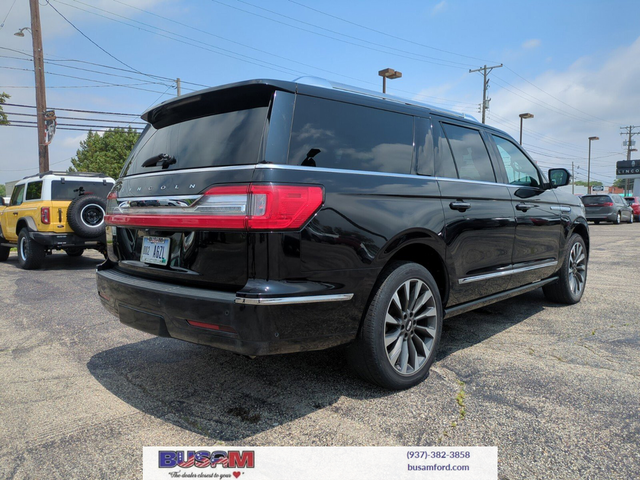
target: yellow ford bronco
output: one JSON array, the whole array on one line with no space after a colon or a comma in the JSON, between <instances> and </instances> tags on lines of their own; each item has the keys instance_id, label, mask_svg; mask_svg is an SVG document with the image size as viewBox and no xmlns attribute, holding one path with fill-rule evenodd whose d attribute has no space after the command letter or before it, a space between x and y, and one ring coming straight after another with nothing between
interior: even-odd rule
<instances>
[{"instance_id":1,"label":"yellow ford bronco","mask_svg":"<svg viewBox=\"0 0 640 480\"><path fill-rule=\"evenodd\" d=\"M80 256L87 248L106 253L106 244L104 214L107 195L115 183L113 179L103 174L90 173L46 172L24 178L15 185L9 202L3 210L0 206L0 261L6 261L13 246L17 248L19 266L24 269L35 269L40 267L46 255L56 250L63 250L70 256Z\"/></svg>"}]
</instances>

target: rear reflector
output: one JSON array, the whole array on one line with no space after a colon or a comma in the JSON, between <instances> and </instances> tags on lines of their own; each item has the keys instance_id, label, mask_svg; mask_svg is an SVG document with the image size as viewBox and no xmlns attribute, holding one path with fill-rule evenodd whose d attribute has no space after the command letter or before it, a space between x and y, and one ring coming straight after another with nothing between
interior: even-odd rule
<instances>
[{"instance_id":1,"label":"rear reflector","mask_svg":"<svg viewBox=\"0 0 640 480\"><path fill-rule=\"evenodd\" d=\"M192 326L218 331L237 334L237 332L231 327L223 325L212 324L195 321L187 320L187 323Z\"/></svg>"},{"instance_id":2,"label":"rear reflector","mask_svg":"<svg viewBox=\"0 0 640 480\"><path fill-rule=\"evenodd\" d=\"M322 186L297 185L250 184L248 185L214 186L206 191L196 202L188 206L175 206L164 204L160 207L135 208L128 202L119 203L117 199L109 198L106 219L107 224L128 227L147 227L187 229L275 230L291 230L300 229L315 213L323 203L324 191Z\"/></svg>"}]
</instances>

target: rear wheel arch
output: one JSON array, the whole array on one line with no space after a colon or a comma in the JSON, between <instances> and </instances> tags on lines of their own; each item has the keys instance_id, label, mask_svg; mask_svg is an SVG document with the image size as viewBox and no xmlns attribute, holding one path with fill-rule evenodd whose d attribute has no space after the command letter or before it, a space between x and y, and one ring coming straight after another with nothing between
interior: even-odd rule
<instances>
[{"instance_id":1,"label":"rear wheel arch","mask_svg":"<svg viewBox=\"0 0 640 480\"><path fill-rule=\"evenodd\" d=\"M32 217L23 217L18 220L18 221L16 225L16 235L19 235L20 231L25 228L29 231L38 231L37 226L35 222Z\"/></svg>"},{"instance_id":2,"label":"rear wheel arch","mask_svg":"<svg viewBox=\"0 0 640 480\"><path fill-rule=\"evenodd\" d=\"M587 253L587 257L589 257L590 245L588 226L581 223L577 223L574 227L573 231L567 236L567 242L573 233L577 233L581 236L585 244Z\"/></svg>"}]
</instances>

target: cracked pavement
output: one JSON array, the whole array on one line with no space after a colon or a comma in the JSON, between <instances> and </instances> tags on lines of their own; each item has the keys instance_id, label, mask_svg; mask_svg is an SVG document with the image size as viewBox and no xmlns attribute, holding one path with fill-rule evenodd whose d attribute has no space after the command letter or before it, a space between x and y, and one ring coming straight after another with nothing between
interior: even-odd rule
<instances>
[{"instance_id":1,"label":"cracked pavement","mask_svg":"<svg viewBox=\"0 0 640 480\"><path fill-rule=\"evenodd\" d=\"M0 267L0 372L3 384L0 394L0 478L25 479L48 477L53 479L138 478L142 476L142 447L160 445L406 445L499 446L499 479L635 479L640 469L640 420L637 397L640 390L640 298L638 286L640 224L613 226L591 226L591 252L586 293L581 303L570 307L548 303L539 290L445 321L440 353L426 382L402 393L384 391L360 381L348 370L342 349L251 359L170 339L156 338L122 325L101 307L96 293L94 270L102 258L93 252L76 259L59 253L47 258L43 270L20 271L14 252Z\"/></svg>"}]
</instances>

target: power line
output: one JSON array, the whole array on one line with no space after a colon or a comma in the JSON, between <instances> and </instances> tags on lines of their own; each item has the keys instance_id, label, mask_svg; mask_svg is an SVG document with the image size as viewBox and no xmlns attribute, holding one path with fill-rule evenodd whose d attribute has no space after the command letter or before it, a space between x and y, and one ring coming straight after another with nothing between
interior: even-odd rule
<instances>
[{"instance_id":1,"label":"power line","mask_svg":"<svg viewBox=\"0 0 640 480\"><path fill-rule=\"evenodd\" d=\"M137 70L124 62L120 60L109 52L99 45L85 34L69 20L52 5L49 0L46 0L48 5L71 26L94 45L119 63L133 70ZM141 72L137 72L141 74Z\"/></svg>"},{"instance_id":2,"label":"power line","mask_svg":"<svg viewBox=\"0 0 640 480\"><path fill-rule=\"evenodd\" d=\"M100 114L105 115L128 116L134 116L138 117L141 115L139 114L115 112L109 112L89 110L74 109L64 108L50 108L59 111L66 111L84 113ZM24 108L36 108L35 106L29 105L9 103L5 103L2 105Z\"/></svg>"},{"instance_id":3,"label":"power line","mask_svg":"<svg viewBox=\"0 0 640 480\"><path fill-rule=\"evenodd\" d=\"M56 116L57 119L73 120L90 121L95 121L111 123L137 124L146 125L146 123L137 121L115 120L104 119L88 118L76 117L60 116ZM38 117L34 114L11 112L4 111L5 114L11 116L9 115L32 117Z\"/></svg>"}]
</instances>

